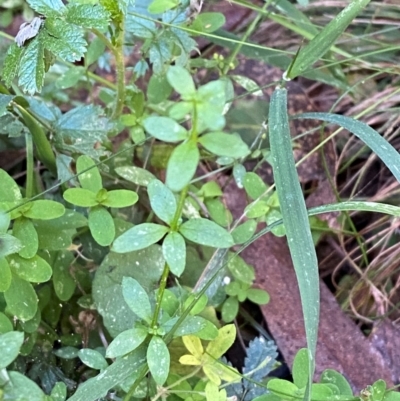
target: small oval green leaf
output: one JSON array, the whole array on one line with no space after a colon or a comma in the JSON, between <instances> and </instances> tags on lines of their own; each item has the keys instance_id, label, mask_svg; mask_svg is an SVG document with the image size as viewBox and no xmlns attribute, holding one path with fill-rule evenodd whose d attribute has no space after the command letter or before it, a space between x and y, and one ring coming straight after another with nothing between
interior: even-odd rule
<instances>
[{"instance_id":1,"label":"small oval green leaf","mask_svg":"<svg viewBox=\"0 0 400 401\"><path fill-rule=\"evenodd\" d=\"M90 209L89 213L88 220L90 231L93 237L98 244L102 246L109 246L115 238L115 227L113 219L110 213L102 206L95 206Z\"/></svg>"},{"instance_id":2,"label":"small oval green leaf","mask_svg":"<svg viewBox=\"0 0 400 401\"><path fill-rule=\"evenodd\" d=\"M170 355L167 346L161 338L154 336L150 341L147 351L147 362L151 373L156 383L160 386L164 384L168 376L170 367Z\"/></svg>"}]
</instances>

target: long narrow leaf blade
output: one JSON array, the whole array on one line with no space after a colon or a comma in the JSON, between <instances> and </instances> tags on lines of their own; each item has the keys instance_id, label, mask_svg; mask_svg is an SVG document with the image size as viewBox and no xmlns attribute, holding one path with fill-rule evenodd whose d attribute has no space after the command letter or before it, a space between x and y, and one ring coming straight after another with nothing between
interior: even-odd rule
<instances>
[{"instance_id":1,"label":"long narrow leaf blade","mask_svg":"<svg viewBox=\"0 0 400 401\"><path fill-rule=\"evenodd\" d=\"M296 118L303 119L315 119L336 124L344 128L362 140L385 164L400 183L400 154L394 147L375 130L366 124L350 117L328 113L319 113L306 113L296 116Z\"/></svg>"},{"instance_id":2,"label":"long narrow leaf blade","mask_svg":"<svg viewBox=\"0 0 400 401\"><path fill-rule=\"evenodd\" d=\"M319 317L319 285L318 264L310 229L306 206L298 178L292 151L291 137L290 133L287 110L287 91L283 88L277 88L271 98L269 117L269 131L274 177L287 238L292 260L295 270L300 292L308 348L310 352L309 379L305 399L310 400L310 391L315 365L315 357Z\"/></svg>"},{"instance_id":3,"label":"long narrow leaf blade","mask_svg":"<svg viewBox=\"0 0 400 401\"><path fill-rule=\"evenodd\" d=\"M371 0L352 0L350 4L337 15L330 23L303 48L299 52L295 60L287 73L288 78L292 79L300 75L325 54L339 37L345 30L351 22L370 1Z\"/></svg>"}]
</instances>

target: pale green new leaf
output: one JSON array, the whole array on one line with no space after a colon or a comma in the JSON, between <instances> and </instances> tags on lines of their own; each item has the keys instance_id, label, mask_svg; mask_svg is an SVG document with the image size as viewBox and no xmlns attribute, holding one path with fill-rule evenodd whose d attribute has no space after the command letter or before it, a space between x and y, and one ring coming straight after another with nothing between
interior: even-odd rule
<instances>
[{"instance_id":1,"label":"pale green new leaf","mask_svg":"<svg viewBox=\"0 0 400 401\"><path fill-rule=\"evenodd\" d=\"M146 248L151 245L159 241L168 231L168 227L152 223L145 223L135 226L128 230L120 236L115 240L112 246L112 251L119 253L124 253L138 250Z\"/></svg>"},{"instance_id":2,"label":"pale green new leaf","mask_svg":"<svg viewBox=\"0 0 400 401\"><path fill-rule=\"evenodd\" d=\"M76 165L78 175L78 179L82 187L87 190L94 192L96 194L102 187L102 179L98 168L93 160L89 157L85 155L81 155L77 160Z\"/></svg>"},{"instance_id":3,"label":"pale green new leaf","mask_svg":"<svg viewBox=\"0 0 400 401\"><path fill-rule=\"evenodd\" d=\"M199 244L216 248L228 248L235 244L230 233L220 226L209 220L202 218L195 218L187 221L180 226L179 231L181 234L189 240Z\"/></svg>"},{"instance_id":4,"label":"pale green new leaf","mask_svg":"<svg viewBox=\"0 0 400 401\"><path fill-rule=\"evenodd\" d=\"M53 219L58 218L64 215L65 211L65 207L59 202L48 200L37 200L31 202L31 207L27 210L23 212L24 216L31 219L44 220L49 220Z\"/></svg>"},{"instance_id":5,"label":"pale green new leaf","mask_svg":"<svg viewBox=\"0 0 400 401\"><path fill-rule=\"evenodd\" d=\"M108 207L119 208L123 208L131 206L135 204L138 200L138 196L136 192L129 190L119 189L121 190L113 190L107 192L107 197L101 204Z\"/></svg>"}]
</instances>

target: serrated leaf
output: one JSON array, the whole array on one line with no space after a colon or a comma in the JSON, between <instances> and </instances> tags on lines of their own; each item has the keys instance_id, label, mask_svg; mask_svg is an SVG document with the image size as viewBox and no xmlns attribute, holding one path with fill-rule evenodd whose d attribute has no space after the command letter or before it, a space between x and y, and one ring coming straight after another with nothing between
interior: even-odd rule
<instances>
[{"instance_id":1,"label":"serrated leaf","mask_svg":"<svg viewBox=\"0 0 400 401\"><path fill-rule=\"evenodd\" d=\"M144 39L149 39L153 38L157 31L156 25L154 22L136 15L128 13L126 19L126 25L125 27L127 32L137 37Z\"/></svg>"},{"instance_id":2,"label":"serrated leaf","mask_svg":"<svg viewBox=\"0 0 400 401\"><path fill-rule=\"evenodd\" d=\"M20 320L24 321L32 319L35 315L37 310L38 300L37 296L35 291L30 283L18 277L17 275L13 274L13 275L10 287L4 293L4 297L6 301L9 312L14 315Z\"/></svg>"},{"instance_id":3,"label":"serrated leaf","mask_svg":"<svg viewBox=\"0 0 400 401\"><path fill-rule=\"evenodd\" d=\"M136 192L122 189L120 190L107 191L107 197L101 204L108 207L119 208L123 208L131 206L135 204L138 200L138 196Z\"/></svg>"},{"instance_id":4,"label":"serrated leaf","mask_svg":"<svg viewBox=\"0 0 400 401\"><path fill-rule=\"evenodd\" d=\"M198 218L189 220L180 226L179 231L184 237L194 242L202 245L209 246L216 248L227 248L231 247L234 243L233 239L230 233L215 223L209 220L202 218Z\"/></svg>"},{"instance_id":5,"label":"serrated leaf","mask_svg":"<svg viewBox=\"0 0 400 401\"><path fill-rule=\"evenodd\" d=\"M246 143L238 136L233 134L229 134L221 132L212 132L201 136L198 141L203 146L210 152L218 156L224 156L231 157L236 159L244 157L248 155L250 151Z\"/></svg>"},{"instance_id":6,"label":"serrated leaf","mask_svg":"<svg viewBox=\"0 0 400 401\"><path fill-rule=\"evenodd\" d=\"M193 177L196 171L200 157L200 154L196 142L190 140L177 146L172 153L168 162L166 176L166 184L172 191L177 192L182 190L187 185Z\"/></svg>"},{"instance_id":7,"label":"serrated leaf","mask_svg":"<svg viewBox=\"0 0 400 401\"><path fill-rule=\"evenodd\" d=\"M97 206L98 202L96 198L96 194L89 190L81 188L69 188L64 192L63 196L66 201L77 206L84 207L92 207Z\"/></svg>"},{"instance_id":8,"label":"serrated leaf","mask_svg":"<svg viewBox=\"0 0 400 401\"><path fill-rule=\"evenodd\" d=\"M44 49L45 49L42 36L39 32L39 35L30 41L21 57L19 70L18 74L19 78L18 83L22 88L23 91L31 95L41 91L44 81L45 70L44 53Z\"/></svg>"},{"instance_id":9,"label":"serrated leaf","mask_svg":"<svg viewBox=\"0 0 400 401\"><path fill-rule=\"evenodd\" d=\"M188 136L187 130L172 119L167 117L157 116L150 116L144 120L144 127L147 132L154 137L162 141L172 143L185 140Z\"/></svg>"},{"instance_id":10,"label":"serrated leaf","mask_svg":"<svg viewBox=\"0 0 400 401\"><path fill-rule=\"evenodd\" d=\"M179 277L183 272L185 268L186 262L186 246L184 238L179 233L175 232L170 232L165 238L163 242L162 247L164 257L170 268L171 272L175 275Z\"/></svg>"},{"instance_id":11,"label":"serrated leaf","mask_svg":"<svg viewBox=\"0 0 400 401\"><path fill-rule=\"evenodd\" d=\"M101 148L96 150L96 144L106 142L108 133L112 131L114 126L108 119L104 117L104 111L98 106L88 105L86 106L79 106L67 112L58 119L55 124L55 130L59 143L63 147L79 154L85 154L96 159L105 151Z\"/></svg>"},{"instance_id":12,"label":"serrated leaf","mask_svg":"<svg viewBox=\"0 0 400 401\"><path fill-rule=\"evenodd\" d=\"M98 168L93 160L89 157L85 155L81 155L77 160L76 165L78 175L78 179L83 189L85 189L93 192L96 194L102 187L102 179Z\"/></svg>"},{"instance_id":13,"label":"serrated leaf","mask_svg":"<svg viewBox=\"0 0 400 401\"><path fill-rule=\"evenodd\" d=\"M88 220L90 231L93 237L98 244L102 246L107 246L111 244L115 237L115 227L113 219L110 213L102 206L95 206L90 209L89 213Z\"/></svg>"},{"instance_id":14,"label":"serrated leaf","mask_svg":"<svg viewBox=\"0 0 400 401\"><path fill-rule=\"evenodd\" d=\"M18 47L15 43L10 46L7 52L7 54L3 64L3 67L1 73L3 79L6 86L9 87L11 86L13 80L17 74L19 69L21 60L22 54L25 49L21 47Z\"/></svg>"},{"instance_id":15,"label":"serrated leaf","mask_svg":"<svg viewBox=\"0 0 400 401\"><path fill-rule=\"evenodd\" d=\"M147 328L141 327L135 327L135 328L124 331L117 336L109 345L107 349L106 356L108 358L114 358L125 355L130 352L136 349L140 345L141 345L146 338L148 334Z\"/></svg>"},{"instance_id":16,"label":"serrated leaf","mask_svg":"<svg viewBox=\"0 0 400 401\"><path fill-rule=\"evenodd\" d=\"M95 350L87 348L83 348L85 349L80 349L78 353L78 356L84 364L90 367L90 368L99 370L104 369L108 367L108 364L102 354Z\"/></svg>"},{"instance_id":17,"label":"serrated leaf","mask_svg":"<svg viewBox=\"0 0 400 401\"><path fill-rule=\"evenodd\" d=\"M149 58L151 63L153 67L154 74L160 74L164 73L165 66L168 65L172 57L171 47L171 43L164 35L160 37L155 41L152 41L149 50Z\"/></svg>"},{"instance_id":18,"label":"serrated leaf","mask_svg":"<svg viewBox=\"0 0 400 401\"><path fill-rule=\"evenodd\" d=\"M16 238L20 240L24 247L18 252L20 256L26 259L32 258L37 252L38 248L38 236L32 221L24 217L20 217L15 220L13 226L13 234Z\"/></svg>"},{"instance_id":19,"label":"serrated leaf","mask_svg":"<svg viewBox=\"0 0 400 401\"><path fill-rule=\"evenodd\" d=\"M35 283L40 283L48 281L51 277L52 273L52 269L50 265L42 258L37 255L29 259L25 259L15 254L8 257L8 261L11 269L22 279L28 281Z\"/></svg>"},{"instance_id":20,"label":"serrated leaf","mask_svg":"<svg viewBox=\"0 0 400 401\"><path fill-rule=\"evenodd\" d=\"M168 227L152 223L144 223L133 227L117 238L114 242L112 246L112 251L119 253L124 253L133 251L143 249L159 241L168 231Z\"/></svg>"},{"instance_id":21,"label":"serrated leaf","mask_svg":"<svg viewBox=\"0 0 400 401\"><path fill-rule=\"evenodd\" d=\"M152 180L149 184L147 189L152 210L161 220L169 224L171 224L174 218L176 211L177 207L176 200L174 195L168 187L158 180Z\"/></svg>"},{"instance_id":22,"label":"serrated leaf","mask_svg":"<svg viewBox=\"0 0 400 401\"><path fill-rule=\"evenodd\" d=\"M1 356L0 365L0 369L4 369L14 361L17 357L19 353L20 347L22 346L24 339L24 333L16 331L10 331L12 332L5 333L0 335L0 352Z\"/></svg>"},{"instance_id":23,"label":"serrated leaf","mask_svg":"<svg viewBox=\"0 0 400 401\"><path fill-rule=\"evenodd\" d=\"M130 277L124 277L122 281L122 291L125 301L133 312L139 317L144 320L150 324L152 318L152 314L150 301L148 295L138 281Z\"/></svg>"},{"instance_id":24,"label":"serrated leaf","mask_svg":"<svg viewBox=\"0 0 400 401\"><path fill-rule=\"evenodd\" d=\"M147 361L149 368L151 374L156 383L160 386L164 384L168 376L170 367L170 355L167 347L164 341L160 338L156 336L153 336L149 344L147 351Z\"/></svg>"},{"instance_id":25,"label":"serrated leaf","mask_svg":"<svg viewBox=\"0 0 400 401\"><path fill-rule=\"evenodd\" d=\"M46 49L52 52L56 56L68 62L74 62L81 59L85 55L87 43L84 37L84 32L80 27L68 23L60 19L47 18L45 22L45 27L48 32L45 42Z\"/></svg>"},{"instance_id":26,"label":"serrated leaf","mask_svg":"<svg viewBox=\"0 0 400 401\"><path fill-rule=\"evenodd\" d=\"M110 15L101 4L76 4L70 3L67 7L67 12L65 16L66 20L71 23L82 27L88 29L97 29L101 31L106 31L109 25Z\"/></svg>"},{"instance_id":27,"label":"serrated leaf","mask_svg":"<svg viewBox=\"0 0 400 401\"><path fill-rule=\"evenodd\" d=\"M59 202L48 200L37 200L31 202L31 207L27 210L23 212L24 216L30 219L45 220L49 220L61 217L65 212L65 207Z\"/></svg>"},{"instance_id":28,"label":"serrated leaf","mask_svg":"<svg viewBox=\"0 0 400 401\"><path fill-rule=\"evenodd\" d=\"M62 1L60 0L29 0L29 3L30 7L38 13L44 15L52 14L56 13L56 14L60 15L65 11L65 7Z\"/></svg>"}]
</instances>

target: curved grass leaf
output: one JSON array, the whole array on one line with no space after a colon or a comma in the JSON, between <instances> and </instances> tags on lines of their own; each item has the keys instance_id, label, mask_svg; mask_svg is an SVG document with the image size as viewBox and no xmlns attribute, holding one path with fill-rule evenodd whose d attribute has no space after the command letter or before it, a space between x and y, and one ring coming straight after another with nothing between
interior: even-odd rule
<instances>
[{"instance_id":1,"label":"curved grass leaf","mask_svg":"<svg viewBox=\"0 0 400 401\"><path fill-rule=\"evenodd\" d=\"M305 113L297 116L294 118L303 119L315 119L339 125L355 135L371 148L372 151L383 161L399 182L400 182L400 153L385 139L375 130L366 124L350 117L328 113Z\"/></svg>"},{"instance_id":2,"label":"curved grass leaf","mask_svg":"<svg viewBox=\"0 0 400 401\"><path fill-rule=\"evenodd\" d=\"M309 375L307 390L305 396L306 401L310 399L310 390L315 367L315 357L319 317L319 286L318 263L312 237L305 203L298 177L292 150L292 146L287 111L287 90L283 88L277 88L271 98L269 114L269 131L274 178L282 213L283 221L286 231L286 235L291 257L295 270L300 292L308 348L310 352Z\"/></svg>"}]
</instances>

